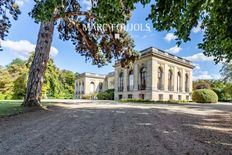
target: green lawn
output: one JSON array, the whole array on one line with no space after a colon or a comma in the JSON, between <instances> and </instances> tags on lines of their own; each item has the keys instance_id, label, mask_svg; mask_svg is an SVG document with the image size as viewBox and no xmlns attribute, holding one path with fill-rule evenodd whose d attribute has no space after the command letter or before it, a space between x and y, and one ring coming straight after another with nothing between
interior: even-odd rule
<instances>
[{"instance_id":1,"label":"green lawn","mask_svg":"<svg viewBox=\"0 0 232 155\"><path fill-rule=\"evenodd\" d=\"M6 117L8 116L15 115L25 112L25 108L21 106L22 102L22 100L0 100L0 117ZM47 106L51 104L52 103L48 102L50 103L46 102L41 103L45 106Z\"/></svg>"},{"instance_id":2,"label":"green lawn","mask_svg":"<svg viewBox=\"0 0 232 155\"><path fill-rule=\"evenodd\" d=\"M0 101L0 117L8 116L18 114L23 112L23 107L20 106L22 102L23 101L16 100L18 101Z\"/></svg>"}]
</instances>

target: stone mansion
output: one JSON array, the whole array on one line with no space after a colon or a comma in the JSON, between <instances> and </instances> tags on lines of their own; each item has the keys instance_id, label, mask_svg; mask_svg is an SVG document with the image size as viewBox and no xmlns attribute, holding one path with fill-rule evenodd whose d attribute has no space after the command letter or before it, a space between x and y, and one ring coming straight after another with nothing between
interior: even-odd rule
<instances>
[{"instance_id":1,"label":"stone mansion","mask_svg":"<svg viewBox=\"0 0 232 155\"><path fill-rule=\"evenodd\" d=\"M185 59L171 54L166 52L159 49L150 47L142 51L140 59L138 60L131 66L126 68L122 68L119 63L114 64L115 71L106 75L102 75L90 73L84 73L79 76L75 83L75 98L82 98L86 95L91 95L109 89L115 89L115 100L126 99L141 99L158 101L173 100L191 100L192 82L192 71L194 67L192 63Z\"/></svg>"}]
</instances>

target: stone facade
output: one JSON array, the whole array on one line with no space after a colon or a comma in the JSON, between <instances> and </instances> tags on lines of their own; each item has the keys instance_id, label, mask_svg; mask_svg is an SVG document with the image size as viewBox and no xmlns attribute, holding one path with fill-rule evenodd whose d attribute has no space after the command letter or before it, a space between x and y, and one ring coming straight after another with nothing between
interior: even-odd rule
<instances>
[{"instance_id":1,"label":"stone facade","mask_svg":"<svg viewBox=\"0 0 232 155\"><path fill-rule=\"evenodd\" d=\"M85 95L90 95L96 93L100 91L104 91L108 89L115 89L115 100L132 98L134 99L159 100L191 100L192 82L192 70L194 67L190 61L155 48L151 47L142 51L140 59L130 66L126 68L122 68L119 63L115 63L115 72L110 73L107 75L102 75L90 73L82 73L76 81L76 98L81 98Z\"/></svg>"},{"instance_id":2,"label":"stone facade","mask_svg":"<svg viewBox=\"0 0 232 155\"><path fill-rule=\"evenodd\" d=\"M106 75L91 73L84 73L82 74L76 79L75 84L75 98L80 99L84 97L84 96L88 96L96 94L96 93L104 91L108 89L114 89L114 74L113 72Z\"/></svg>"},{"instance_id":3,"label":"stone facade","mask_svg":"<svg viewBox=\"0 0 232 155\"><path fill-rule=\"evenodd\" d=\"M132 98L136 99L155 100L153 101L162 100L191 100L192 82L192 70L194 67L190 61L184 59L163 51L155 48L149 48L141 51L141 58L128 68L122 68L119 63L115 63L115 100Z\"/></svg>"}]
</instances>

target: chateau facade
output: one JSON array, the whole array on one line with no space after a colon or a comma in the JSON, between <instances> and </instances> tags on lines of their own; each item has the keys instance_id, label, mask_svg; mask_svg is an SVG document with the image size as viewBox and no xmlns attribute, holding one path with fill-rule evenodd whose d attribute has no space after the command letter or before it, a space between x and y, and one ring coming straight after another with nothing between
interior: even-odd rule
<instances>
[{"instance_id":1,"label":"chateau facade","mask_svg":"<svg viewBox=\"0 0 232 155\"><path fill-rule=\"evenodd\" d=\"M102 91L109 89L115 89L115 100L126 99L141 99L158 101L173 100L191 100L192 82L192 71L194 67L190 61L155 48L151 47L141 51L141 58L132 65L126 68L121 67L120 63L116 63L114 67L115 68L115 72L108 75L102 75L92 74L91 76L86 73L82 74L76 81L76 94L77 98L81 98L81 96ZM80 86L82 86L82 95L79 95L77 90L80 90Z\"/></svg>"},{"instance_id":2,"label":"chateau facade","mask_svg":"<svg viewBox=\"0 0 232 155\"><path fill-rule=\"evenodd\" d=\"M80 99L85 97L83 96L88 96L93 95L99 92L102 92L109 89L114 89L114 72L112 72L107 75L98 74L92 73L84 73L80 75L79 76L77 80L76 78L75 85L75 98Z\"/></svg>"}]
</instances>

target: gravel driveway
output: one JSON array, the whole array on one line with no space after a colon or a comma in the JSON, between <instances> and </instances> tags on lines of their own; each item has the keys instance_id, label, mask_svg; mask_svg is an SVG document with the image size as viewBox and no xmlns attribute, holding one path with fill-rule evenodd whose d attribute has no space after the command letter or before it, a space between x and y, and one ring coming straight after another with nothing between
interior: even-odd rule
<instances>
[{"instance_id":1,"label":"gravel driveway","mask_svg":"<svg viewBox=\"0 0 232 155\"><path fill-rule=\"evenodd\" d=\"M108 155L113 154L144 155L148 154L167 155L178 155L182 154L187 155L213 154L222 155L232 154L232 104L210 104L205 105L195 104L188 105L158 104L149 105L147 104L130 104L102 101L88 102L82 103L80 102L60 103L53 107L49 107L49 111L42 111L32 112L7 118L0 119L0 155L20 155L65 154L69 155L90 154Z\"/></svg>"}]
</instances>

